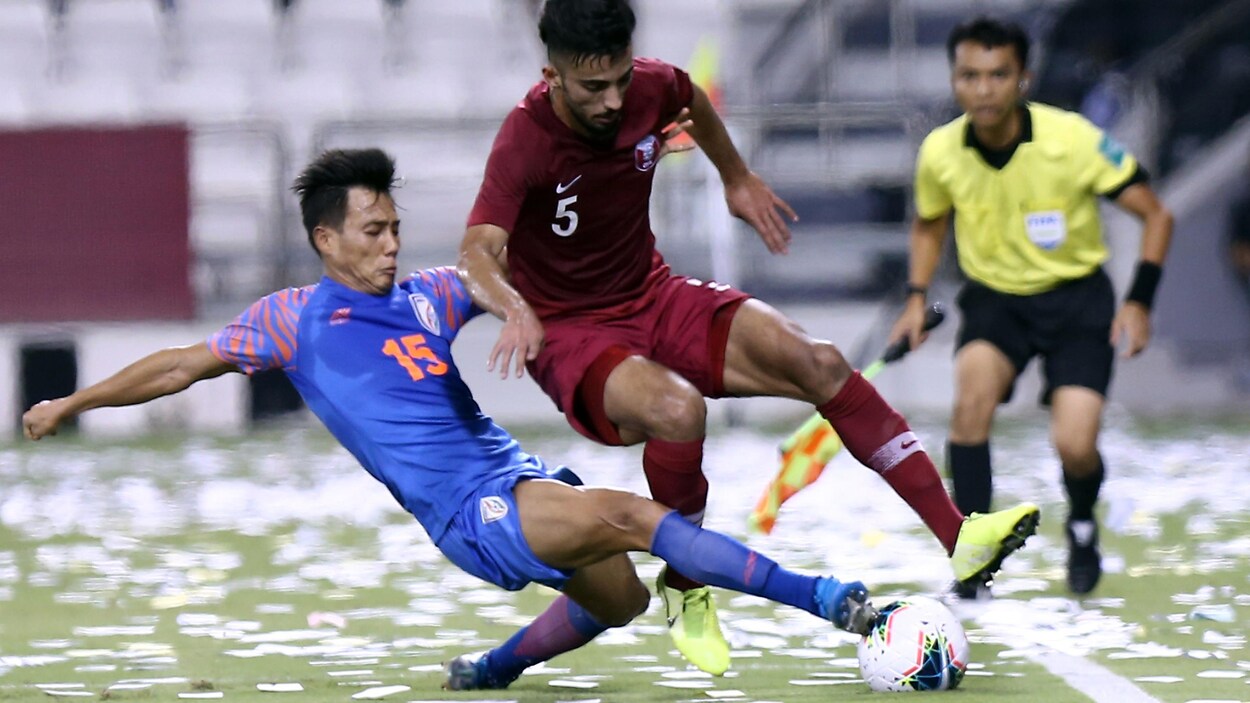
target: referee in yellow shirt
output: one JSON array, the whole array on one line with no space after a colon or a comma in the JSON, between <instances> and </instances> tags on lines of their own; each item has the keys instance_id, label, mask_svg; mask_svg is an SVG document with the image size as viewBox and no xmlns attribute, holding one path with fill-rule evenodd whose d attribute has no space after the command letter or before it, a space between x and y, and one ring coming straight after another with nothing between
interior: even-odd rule
<instances>
[{"instance_id":1,"label":"referee in yellow shirt","mask_svg":"<svg viewBox=\"0 0 1250 703\"><path fill-rule=\"evenodd\" d=\"M1018 25L980 18L955 27L947 42L953 94L965 114L931 132L920 147L915 176L916 217L911 227L908 301L891 338L910 337L913 348L922 342L926 292L938 264L952 211L960 267L968 279L957 300L963 318L955 357L956 393L948 440L949 462L957 506L966 514L991 510L990 430L997 406L1010 398L1017 377L1035 356L1042 359L1045 383L1043 402L1051 407L1051 438L1062 464L1070 509L1066 526L1069 547L1067 583L1073 593L1089 593L1102 575L1094 508L1105 473L1097 442L1116 347L1123 344L1123 357L1137 355L1150 341L1150 310L1172 233L1172 217L1146 182L1146 175L1133 156L1081 115L1022 100L1028 86L1028 38ZM1118 312L1112 285L1101 266L1108 257L1097 206L1103 196L1143 221L1141 254L1132 286Z\"/></svg>"}]
</instances>

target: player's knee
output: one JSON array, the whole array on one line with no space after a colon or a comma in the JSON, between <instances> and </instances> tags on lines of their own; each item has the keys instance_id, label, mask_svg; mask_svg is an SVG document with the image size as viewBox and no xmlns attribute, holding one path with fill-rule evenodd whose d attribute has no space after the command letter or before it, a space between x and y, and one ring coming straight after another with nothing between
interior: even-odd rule
<instances>
[{"instance_id":1,"label":"player's knee","mask_svg":"<svg viewBox=\"0 0 1250 703\"><path fill-rule=\"evenodd\" d=\"M961 443L978 443L986 440L997 403L988 397L975 394L961 394L956 400L953 409L951 421L951 440Z\"/></svg>"},{"instance_id":2,"label":"player's knee","mask_svg":"<svg viewBox=\"0 0 1250 703\"><path fill-rule=\"evenodd\" d=\"M786 352L781 365L782 371L794 386L813 403L823 403L833 396L851 376L852 369L837 347L827 341L809 341L805 344L793 344Z\"/></svg>"},{"instance_id":3,"label":"player's knee","mask_svg":"<svg viewBox=\"0 0 1250 703\"><path fill-rule=\"evenodd\" d=\"M605 609L599 616L603 625L614 628L627 625L640 615L645 613L650 601L650 593L642 582L635 577L631 582L624 587L624 592L618 600Z\"/></svg>"},{"instance_id":4,"label":"player's knee","mask_svg":"<svg viewBox=\"0 0 1250 703\"><path fill-rule=\"evenodd\" d=\"M692 441L703 437L706 429L706 402L697 389L687 384L664 391L653 399L648 417L652 437L669 441Z\"/></svg>"},{"instance_id":5,"label":"player's knee","mask_svg":"<svg viewBox=\"0 0 1250 703\"><path fill-rule=\"evenodd\" d=\"M840 386L851 376L852 369L838 348L831 343L824 341L818 341L809 346L810 363L817 379L826 380L831 380Z\"/></svg>"},{"instance_id":6,"label":"player's knee","mask_svg":"<svg viewBox=\"0 0 1250 703\"><path fill-rule=\"evenodd\" d=\"M1065 473L1078 477L1094 473L1098 468L1100 461L1095 443L1084 437L1056 436L1052 439Z\"/></svg>"}]
</instances>

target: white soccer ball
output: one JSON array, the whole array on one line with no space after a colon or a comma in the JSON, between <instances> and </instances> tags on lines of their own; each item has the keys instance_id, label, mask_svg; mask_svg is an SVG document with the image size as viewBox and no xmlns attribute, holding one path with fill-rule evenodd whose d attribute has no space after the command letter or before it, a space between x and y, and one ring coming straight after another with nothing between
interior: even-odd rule
<instances>
[{"instance_id":1,"label":"white soccer ball","mask_svg":"<svg viewBox=\"0 0 1250 703\"><path fill-rule=\"evenodd\" d=\"M858 644L858 657L862 676L872 690L886 692L947 690L955 688L963 678L969 658L969 643L960 622L943 604L930 598L912 596L893 602L882 608L870 631Z\"/></svg>"}]
</instances>

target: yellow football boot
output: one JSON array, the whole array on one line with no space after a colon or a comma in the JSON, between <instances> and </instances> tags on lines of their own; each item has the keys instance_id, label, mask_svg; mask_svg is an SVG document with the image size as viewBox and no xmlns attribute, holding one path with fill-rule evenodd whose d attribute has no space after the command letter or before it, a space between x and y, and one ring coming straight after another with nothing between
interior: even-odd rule
<instances>
[{"instance_id":1,"label":"yellow football boot","mask_svg":"<svg viewBox=\"0 0 1250 703\"><path fill-rule=\"evenodd\" d=\"M717 676L723 675L730 665L730 648L720 628L714 601L708 585L682 592L665 585L667 566L661 570L655 587L663 603L671 637L679 652L691 663L704 672Z\"/></svg>"}]
</instances>

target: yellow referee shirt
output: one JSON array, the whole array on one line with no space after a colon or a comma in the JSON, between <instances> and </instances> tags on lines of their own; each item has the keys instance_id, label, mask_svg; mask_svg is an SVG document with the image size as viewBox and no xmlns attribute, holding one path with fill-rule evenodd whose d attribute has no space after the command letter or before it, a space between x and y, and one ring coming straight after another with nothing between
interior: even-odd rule
<instances>
[{"instance_id":1,"label":"yellow referee shirt","mask_svg":"<svg viewBox=\"0 0 1250 703\"><path fill-rule=\"evenodd\" d=\"M997 168L987 163L965 115L931 131L919 150L915 181L916 210L921 219L934 219L954 209L954 225L960 266L969 278L1001 292L1019 295L1036 294L1090 274L1108 258L1097 205L1097 196L1117 196L1125 187L1142 179L1136 159L1089 121L1078 114L1032 102L1025 107L1021 141L1004 166Z\"/></svg>"}]
</instances>

